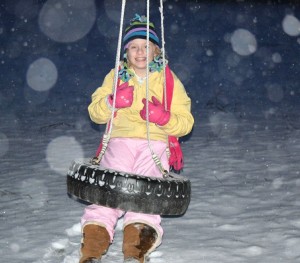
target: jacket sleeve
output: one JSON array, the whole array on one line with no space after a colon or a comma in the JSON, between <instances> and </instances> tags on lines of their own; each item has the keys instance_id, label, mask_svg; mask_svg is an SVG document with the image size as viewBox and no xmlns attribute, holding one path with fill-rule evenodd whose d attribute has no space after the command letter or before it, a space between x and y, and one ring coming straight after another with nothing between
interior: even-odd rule
<instances>
[{"instance_id":1,"label":"jacket sleeve","mask_svg":"<svg viewBox=\"0 0 300 263\"><path fill-rule=\"evenodd\" d=\"M112 112L110 108L108 106L106 100L107 95L108 95L112 93L114 77L114 70L111 70L106 76L103 82L101 87L98 88L92 95L92 101L88 107L88 109L89 115L92 121L98 124L104 124L108 122L111 117Z\"/></svg>"},{"instance_id":2,"label":"jacket sleeve","mask_svg":"<svg viewBox=\"0 0 300 263\"><path fill-rule=\"evenodd\" d=\"M188 96L183 85L176 75L172 72L174 79L174 86L173 95L170 112L171 116L169 122L165 125L160 127L163 131L169 135L175 136L177 137L181 137L190 133L194 124L194 119L191 113L191 100Z\"/></svg>"}]
</instances>

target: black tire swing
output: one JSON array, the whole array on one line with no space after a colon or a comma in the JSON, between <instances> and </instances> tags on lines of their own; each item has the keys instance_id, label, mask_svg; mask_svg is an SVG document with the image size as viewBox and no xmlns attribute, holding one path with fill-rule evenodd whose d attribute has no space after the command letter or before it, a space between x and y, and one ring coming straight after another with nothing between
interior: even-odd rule
<instances>
[{"instance_id":1,"label":"black tire swing","mask_svg":"<svg viewBox=\"0 0 300 263\"><path fill-rule=\"evenodd\" d=\"M163 177L161 178L138 175L102 168L99 164L109 141L112 126L110 122L107 126L107 130L103 137L102 148L99 156L89 160L76 160L72 162L67 175L67 190L68 194L87 202L113 208L117 208L126 211L130 211L150 214L169 215L177 216L185 213L189 205L191 196L191 186L190 182L186 177L170 172L166 172L163 168L160 161L154 153L149 145L154 161L162 171ZM116 93L117 80L118 76L117 72L119 64L125 5L126 0L122 0L122 7L117 56L116 57L114 87L114 93ZM161 21L162 35L162 50L164 55L163 22L163 5L161 0L160 3ZM147 26L147 41L149 41L149 4L147 1L147 15L148 19ZM148 79L148 68L147 70L147 81ZM113 110L112 114L111 123L113 118ZM114 100L113 107L116 104Z\"/></svg>"},{"instance_id":2,"label":"black tire swing","mask_svg":"<svg viewBox=\"0 0 300 263\"><path fill-rule=\"evenodd\" d=\"M181 215L187 210L190 200L190 181L180 175L174 174L170 174L165 178L161 178L149 177L104 169L98 165L94 165L89 162L78 161L74 161L71 166L68 173L67 180L68 193L82 200L92 203L113 208L118 208L125 211L131 211L151 214L170 215Z\"/></svg>"}]
</instances>

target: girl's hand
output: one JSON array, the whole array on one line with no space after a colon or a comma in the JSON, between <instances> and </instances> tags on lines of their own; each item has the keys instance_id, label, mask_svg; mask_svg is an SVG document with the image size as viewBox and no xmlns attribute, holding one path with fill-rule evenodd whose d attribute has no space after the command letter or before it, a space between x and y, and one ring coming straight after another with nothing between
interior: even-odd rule
<instances>
[{"instance_id":1,"label":"girl's hand","mask_svg":"<svg viewBox=\"0 0 300 263\"><path fill-rule=\"evenodd\" d=\"M170 116L170 112L165 110L165 108L164 107L156 97L152 96L152 102L150 101L148 101L149 105L148 104L148 109L149 121L156 124L160 126L164 126L165 125L169 122ZM143 99L142 101L144 105L143 109L140 111L140 115L143 120L146 120L146 103L147 103L146 99Z\"/></svg>"},{"instance_id":2,"label":"girl's hand","mask_svg":"<svg viewBox=\"0 0 300 263\"><path fill-rule=\"evenodd\" d=\"M128 82L126 82L124 83L118 87L117 87L115 103L115 107L119 109L122 108L126 108L131 106L133 102L133 93L134 87L132 86L128 86ZM112 93L111 95L109 95L107 99L108 101L111 106L113 105L113 100L114 98Z\"/></svg>"}]
</instances>

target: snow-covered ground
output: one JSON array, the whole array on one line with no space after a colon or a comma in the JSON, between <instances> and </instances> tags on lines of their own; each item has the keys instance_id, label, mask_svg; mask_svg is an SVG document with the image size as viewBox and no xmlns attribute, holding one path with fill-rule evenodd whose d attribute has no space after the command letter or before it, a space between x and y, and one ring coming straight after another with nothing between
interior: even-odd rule
<instances>
[{"instance_id":1,"label":"snow-covered ground","mask_svg":"<svg viewBox=\"0 0 300 263\"><path fill-rule=\"evenodd\" d=\"M150 262L156 263L209 262L299 262L300 228L299 209L300 165L300 144L299 115L290 120L275 116L266 120L262 115L246 119L222 112L208 112L206 120L198 121L190 139L182 144L186 159L185 175L190 178L192 185L192 199L188 210L184 216L173 218L164 218L162 224L165 230L163 244L152 254ZM66 172L72 159L82 154L86 157L91 157L95 148L95 142L100 135L89 124L87 120L61 114L23 116L26 122L20 122L7 112L0 116L2 127L1 144L7 143L9 151L1 158L1 196L0 253L1 261L15 263L60 262L77 263L80 244L80 220L84 205L68 197L66 190ZM121 246L122 242L121 220L117 227L115 240L103 262L122 262ZM56 157L51 153L55 149ZM16 129L20 124L23 129Z\"/></svg>"},{"instance_id":2,"label":"snow-covered ground","mask_svg":"<svg viewBox=\"0 0 300 263\"><path fill-rule=\"evenodd\" d=\"M245 263L291 263L300 262L300 116L299 70L300 37L300 7L296 0L279 3L272 1L167 1L165 7L166 41L170 64L183 82L192 99L195 124L192 134L184 139L182 144L185 157L184 175L192 181L192 199L186 214L180 217L164 217L162 223L165 233L162 245L152 254L149 263ZM114 64L121 1L68 0L22 1L1 1L0 10L0 206L0 261L14 263L78 263L80 243L80 218L86 205L69 197L66 188L66 174L72 159L93 157L104 129L91 123L87 114L87 107L92 93L101 83L104 76ZM122 219L118 222L115 239L102 263L122 263ZM128 1L126 21L142 9L146 1ZM155 11L152 17L159 21L159 14Z\"/></svg>"}]
</instances>

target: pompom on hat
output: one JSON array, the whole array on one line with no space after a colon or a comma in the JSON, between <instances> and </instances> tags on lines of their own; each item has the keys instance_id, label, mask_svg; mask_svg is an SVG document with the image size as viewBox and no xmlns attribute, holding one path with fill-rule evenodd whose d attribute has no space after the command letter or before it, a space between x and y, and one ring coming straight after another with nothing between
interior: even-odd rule
<instances>
[{"instance_id":1,"label":"pompom on hat","mask_svg":"<svg viewBox=\"0 0 300 263\"><path fill-rule=\"evenodd\" d=\"M130 21L130 25L125 29L125 35L123 39L124 50L126 50L128 47L129 42L135 39L147 39L147 17L145 16L141 16L135 13L135 17ZM151 22L149 22L149 41L159 46L160 41L159 40L157 33L156 33L154 24Z\"/></svg>"}]
</instances>

